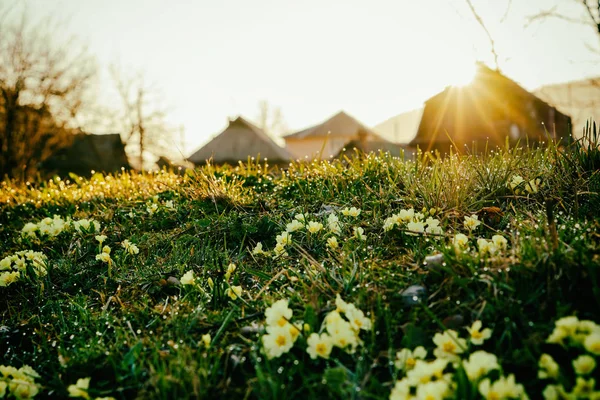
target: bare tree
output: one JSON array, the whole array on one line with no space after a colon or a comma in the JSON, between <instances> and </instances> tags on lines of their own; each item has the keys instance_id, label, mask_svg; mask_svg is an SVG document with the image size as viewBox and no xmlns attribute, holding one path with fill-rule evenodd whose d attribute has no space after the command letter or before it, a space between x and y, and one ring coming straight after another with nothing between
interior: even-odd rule
<instances>
[{"instance_id":1,"label":"bare tree","mask_svg":"<svg viewBox=\"0 0 600 400\"><path fill-rule=\"evenodd\" d=\"M139 168L144 169L150 156L167 153L171 150L170 139L173 135L173 129L169 127L165 120L167 113L166 109L162 106L159 93L155 86L148 84L144 74L138 71L128 76L120 69L113 65L110 70L121 100L122 106L118 112L126 142L130 144L136 143Z\"/></svg>"},{"instance_id":2,"label":"bare tree","mask_svg":"<svg viewBox=\"0 0 600 400\"><path fill-rule=\"evenodd\" d=\"M86 46L80 44L72 37L60 42L56 40L62 33L56 21L48 18L38 22L32 22L24 11L15 21L11 21L13 10L5 9L0 15L0 176L26 176L35 173L37 166L59 148L68 144L72 137L71 133L77 128L77 116L83 105L84 94L89 88L96 71L95 59L89 54Z\"/></svg>"},{"instance_id":3,"label":"bare tree","mask_svg":"<svg viewBox=\"0 0 600 400\"><path fill-rule=\"evenodd\" d=\"M490 32L486 26L483 20L476 10L471 0L466 0L467 4L470 8L471 12L478 23L482 28L486 34L490 43L491 49L494 59L495 69L499 71L498 55L495 46L495 42ZM510 8L510 2L505 13L505 15L508 11L509 6ZM506 17L504 15L503 19Z\"/></svg>"},{"instance_id":4,"label":"bare tree","mask_svg":"<svg viewBox=\"0 0 600 400\"><path fill-rule=\"evenodd\" d=\"M538 21L543 21L547 19L558 19L577 24L588 26L594 33L598 42L595 46L588 44L588 48L594 52L600 55L600 0L572 0L572 4L578 4L580 8L578 15L570 15L560 11L558 4L552 7L530 16L527 19L527 26Z\"/></svg>"},{"instance_id":5,"label":"bare tree","mask_svg":"<svg viewBox=\"0 0 600 400\"><path fill-rule=\"evenodd\" d=\"M258 126L271 137L278 138L285 134L288 128L285 122L280 108L278 107L273 108L266 99L259 102Z\"/></svg>"}]
</instances>

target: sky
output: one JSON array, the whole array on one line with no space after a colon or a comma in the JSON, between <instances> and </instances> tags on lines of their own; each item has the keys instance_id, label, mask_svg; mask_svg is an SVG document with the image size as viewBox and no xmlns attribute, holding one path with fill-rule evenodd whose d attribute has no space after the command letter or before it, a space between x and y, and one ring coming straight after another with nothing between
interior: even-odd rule
<instances>
[{"instance_id":1,"label":"sky","mask_svg":"<svg viewBox=\"0 0 600 400\"><path fill-rule=\"evenodd\" d=\"M229 117L240 115L257 119L259 101L266 100L274 107L279 107L290 132L318 123L342 109L371 127L399 113L420 107L424 101L448 85L466 82L473 71L475 60L494 66L488 38L470 13L466 0L189 0L27 0L20 3L35 19L50 15L60 17L65 29L89 44L90 51L95 54L102 72L98 98L108 103L114 101L107 67L115 63L129 71L141 71L158 88L169 111L169 123L184 129L185 141L182 151L189 155L225 127ZM594 43L594 32L589 28L556 19L525 26L527 16L556 5L565 15L578 16L581 9L575 0L471 0L495 39L501 71L531 91L545 84L563 82L598 75L599 68L585 43Z\"/></svg>"}]
</instances>

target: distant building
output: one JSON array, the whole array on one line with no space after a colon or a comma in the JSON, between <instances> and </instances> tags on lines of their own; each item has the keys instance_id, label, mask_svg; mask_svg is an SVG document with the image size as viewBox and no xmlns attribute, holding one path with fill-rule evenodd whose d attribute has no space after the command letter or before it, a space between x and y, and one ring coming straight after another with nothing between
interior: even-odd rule
<instances>
[{"instance_id":1,"label":"distant building","mask_svg":"<svg viewBox=\"0 0 600 400\"><path fill-rule=\"evenodd\" d=\"M291 159L290 154L278 145L265 133L259 128L242 117L239 117L233 120L230 120L228 126L219 134L208 143L191 155L187 160L197 165L204 164L207 160L211 160L216 164L230 164L235 165L240 161L245 161L250 157L254 157L267 158L270 164L281 164L288 163Z\"/></svg>"},{"instance_id":2,"label":"distant building","mask_svg":"<svg viewBox=\"0 0 600 400\"><path fill-rule=\"evenodd\" d=\"M536 145L541 142L547 142L549 138L566 142L571 142L571 118L526 90L499 72L479 64L476 75L472 83L463 87L450 87L426 101L423 113L416 136L409 144L414 147L418 146L424 150L433 150L448 151L453 142L458 147L462 149L465 145L471 148L474 142L479 151L483 150L486 144L490 147L503 146L507 137L512 144L518 141L522 144Z\"/></svg>"},{"instance_id":3,"label":"distant building","mask_svg":"<svg viewBox=\"0 0 600 400\"><path fill-rule=\"evenodd\" d=\"M573 129L573 136L580 137L587 121L591 119L600 122L600 75L599 77L543 86L535 91L535 94L544 100L550 102L555 105L562 111L567 113L572 117Z\"/></svg>"},{"instance_id":4,"label":"distant building","mask_svg":"<svg viewBox=\"0 0 600 400\"><path fill-rule=\"evenodd\" d=\"M375 141L388 142L370 128L367 127L345 112L341 111L325 121L321 123L303 130L293 133L284 137L287 149L296 159L313 158L317 156L323 159L327 159L339 153L346 144L356 140L363 142Z\"/></svg>"},{"instance_id":5,"label":"distant building","mask_svg":"<svg viewBox=\"0 0 600 400\"><path fill-rule=\"evenodd\" d=\"M130 169L130 165L125 151L125 147L119 134L109 134L99 135L80 133L75 135L70 146L64 147L48 158L42 165L42 169L45 173L50 174L64 176L71 172L81 176L90 176L92 171L107 173L118 172L123 168Z\"/></svg>"}]
</instances>

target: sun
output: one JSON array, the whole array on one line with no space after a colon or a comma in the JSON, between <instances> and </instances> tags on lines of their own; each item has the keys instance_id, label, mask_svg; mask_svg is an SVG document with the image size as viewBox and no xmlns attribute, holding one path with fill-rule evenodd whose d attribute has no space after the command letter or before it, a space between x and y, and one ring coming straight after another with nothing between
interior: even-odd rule
<instances>
[{"instance_id":1,"label":"sun","mask_svg":"<svg viewBox=\"0 0 600 400\"><path fill-rule=\"evenodd\" d=\"M476 72L476 67L474 63L466 62L449 65L447 70L448 74L448 85L456 87L462 87L467 86L473 82Z\"/></svg>"}]
</instances>

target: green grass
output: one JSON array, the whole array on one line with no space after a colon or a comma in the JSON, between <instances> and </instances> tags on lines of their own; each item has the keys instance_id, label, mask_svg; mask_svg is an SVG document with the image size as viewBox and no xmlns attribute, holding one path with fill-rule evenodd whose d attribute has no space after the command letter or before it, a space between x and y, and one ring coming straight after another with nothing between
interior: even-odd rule
<instances>
[{"instance_id":1,"label":"green grass","mask_svg":"<svg viewBox=\"0 0 600 400\"><path fill-rule=\"evenodd\" d=\"M540 354L550 352L561 365L564 387L570 391L574 383L567 348L545 343L557 319L572 315L600 323L600 195L599 150L592 144L560 150L553 147L542 150L501 149L481 157L458 155L443 158L419 153L415 161L405 162L383 155L328 162L294 163L282 172L257 161L232 168L207 167L191 172L128 173L25 184L4 181L0 187L0 259L22 250L42 251L48 258L46 277L24 272L22 280L0 289L0 364L14 366L31 365L41 376L39 398L68 397L67 387L81 378L91 377L90 395L120 398L336 398L387 399L396 380L404 376L392 366L397 350L424 345L432 355L434 334L448 327L467 337L466 326L479 319L494 332L481 348L497 356L504 374L514 373L531 398L539 398L548 381L536 378ZM336 293L359 308L372 320L373 328L360 334L363 342L352 355L335 348L328 359L311 360L306 351L306 334L301 336L289 353L269 360L261 351L265 309L278 299L289 299L295 321L302 320L317 332L325 315L335 308ZM343 224L337 251L325 246L330 233L292 232L293 244L287 247L288 256L276 258L251 254L256 242L273 251L277 237L297 213L327 225L327 215L334 209ZM33 239L20 234L24 225L56 215L78 219L91 218L100 221L114 264L110 267L94 257L101 251L94 232L66 231L53 238ZM484 223L470 235L472 251L478 239L500 234L508 240L508 249L491 260L474 252L456 252L450 241L456 233L468 233L463 226L464 217L477 213ZM442 223L443 236L409 235L400 227L384 233L384 220L408 207L429 212ZM516 192L507 186L515 175L542 181L538 193ZM458 387L453 398L477 398L477 389L457 374ZM401 295L410 284L426 287L426 295L411 305ZM119 244L126 239L139 246L139 255L128 254ZM241 298L230 300L224 290L239 285L244 289ZM180 285L178 280L191 269L198 285ZM357 218L343 216L340 209L353 206L362 210ZM238 265L229 282L223 276L230 262ZM365 242L353 237L353 227L364 228ZM209 348L201 342L203 333L213 337ZM441 262L425 262L432 254L442 254ZM157 204L157 211L149 214L147 206Z\"/></svg>"}]
</instances>

